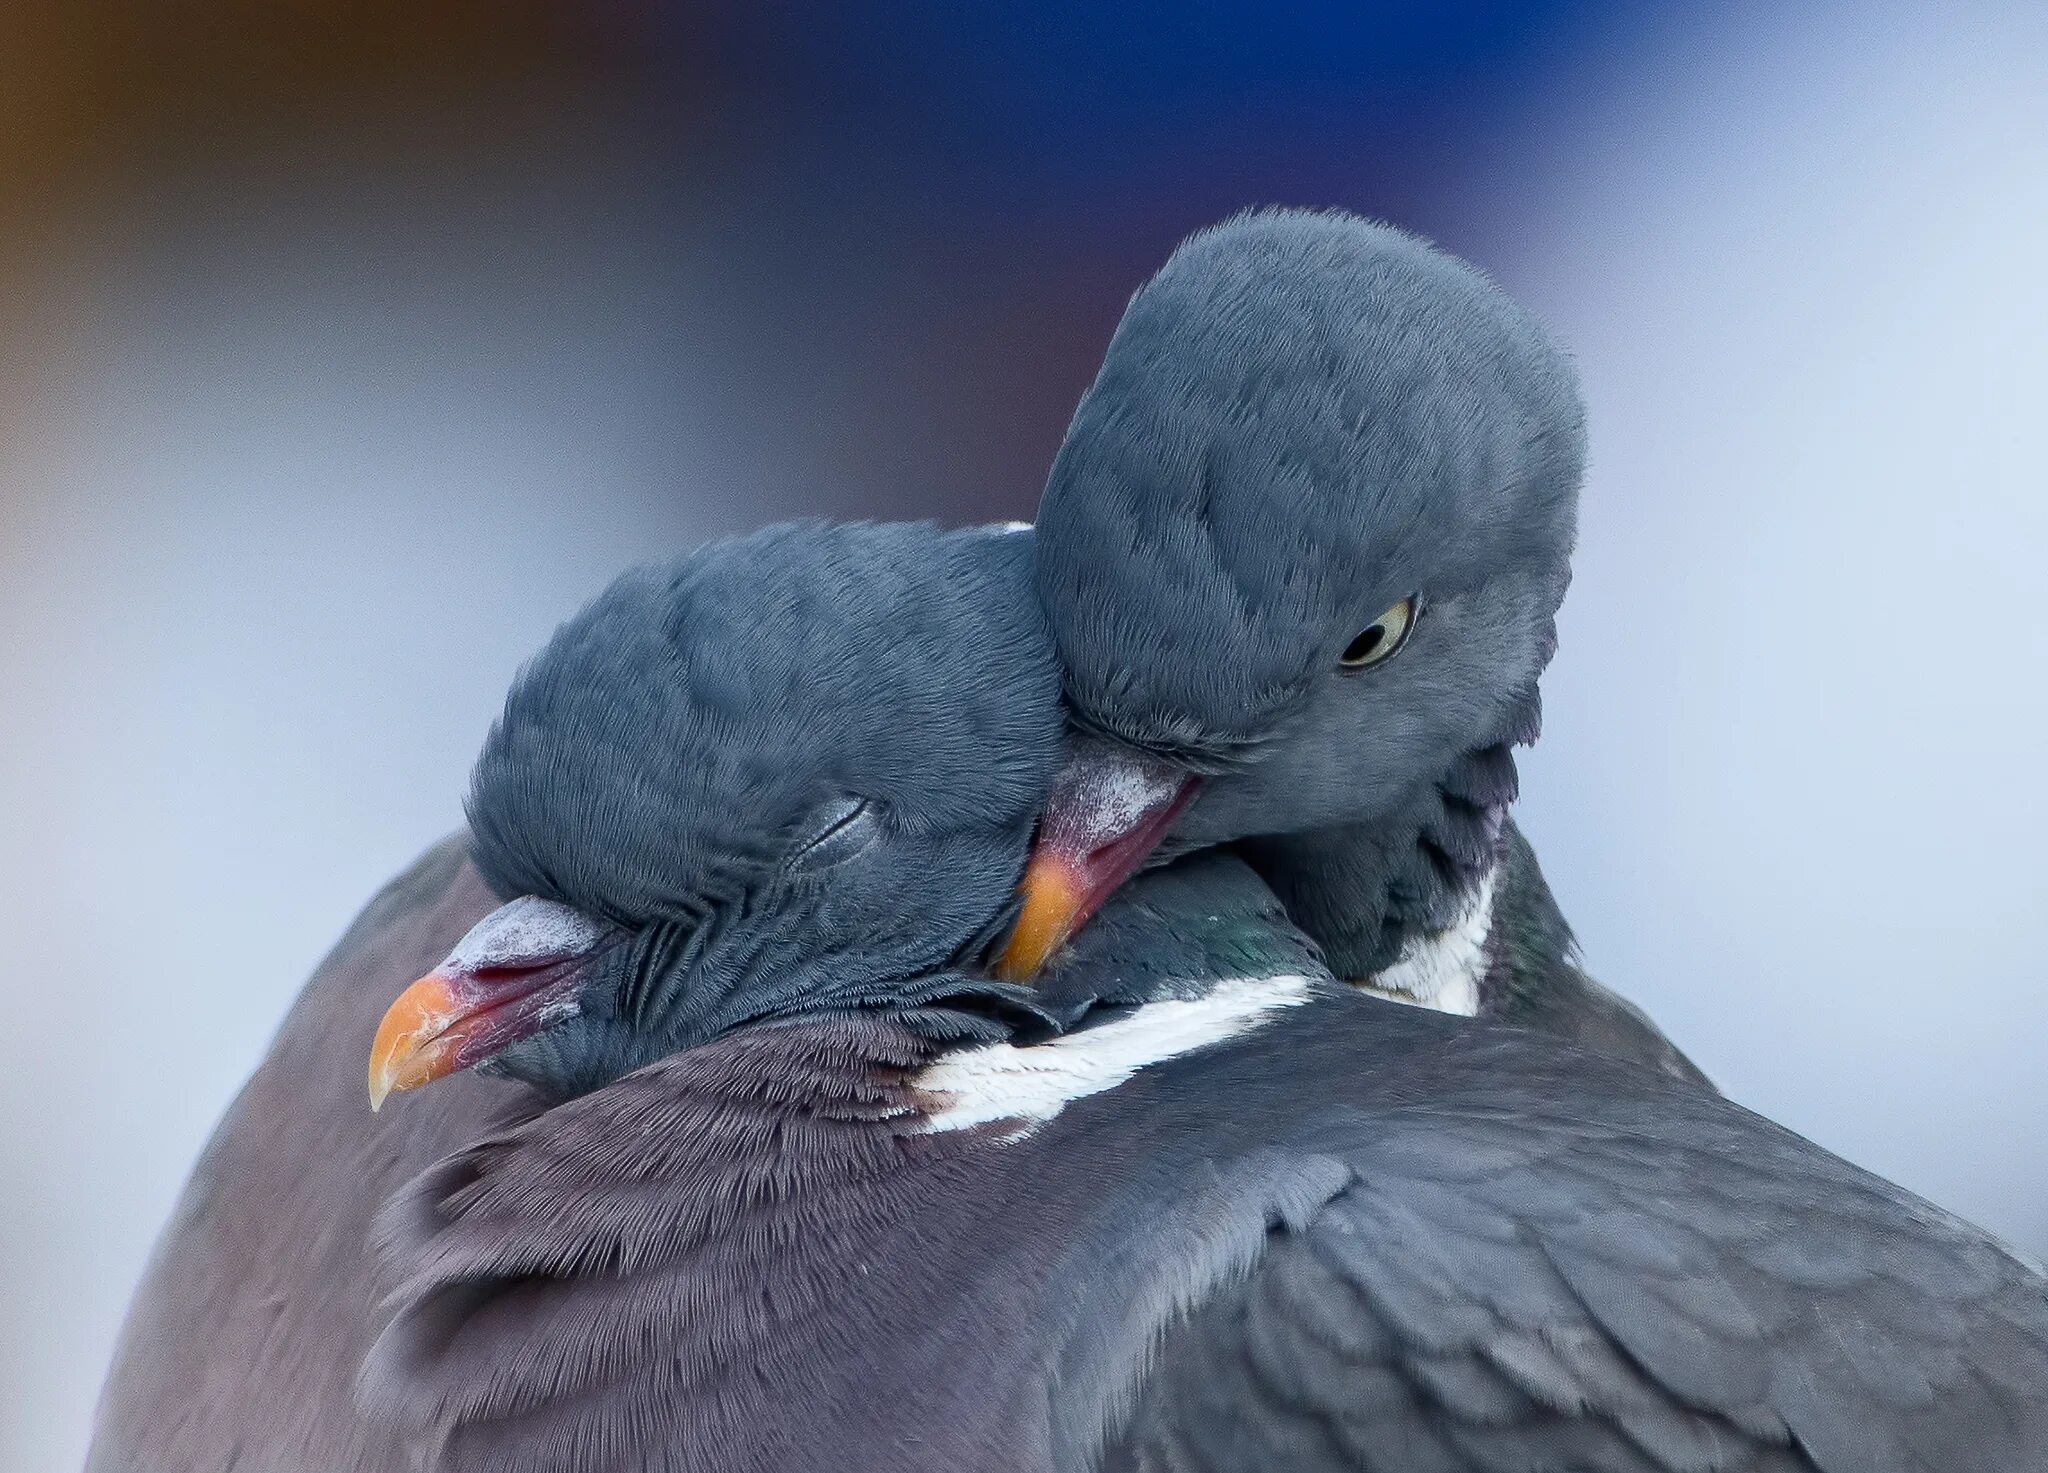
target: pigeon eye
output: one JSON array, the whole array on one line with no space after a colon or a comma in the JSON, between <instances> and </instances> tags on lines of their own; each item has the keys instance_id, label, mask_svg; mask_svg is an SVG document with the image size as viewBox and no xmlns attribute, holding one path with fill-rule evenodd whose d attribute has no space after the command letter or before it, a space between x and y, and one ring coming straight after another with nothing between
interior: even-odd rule
<instances>
[{"instance_id":1,"label":"pigeon eye","mask_svg":"<svg viewBox=\"0 0 2048 1473\"><path fill-rule=\"evenodd\" d=\"M1404 644L1414 624L1417 603L1411 595L1390 607L1348 644L1339 659L1340 668L1349 671L1365 669L1390 659Z\"/></svg>"},{"instance_id":2,"label":"pigeon eye","mask_svg":"<svg viewBox=\"0 0 2048 1473\"><path fill-rule=\"evenodd\" d=\"M836 800L814 815L806 834L786 863L789 869L816 869L838 864L865 851L878 835L874 811L868 800L849 796Z\"/></svg>"}]
</instances>

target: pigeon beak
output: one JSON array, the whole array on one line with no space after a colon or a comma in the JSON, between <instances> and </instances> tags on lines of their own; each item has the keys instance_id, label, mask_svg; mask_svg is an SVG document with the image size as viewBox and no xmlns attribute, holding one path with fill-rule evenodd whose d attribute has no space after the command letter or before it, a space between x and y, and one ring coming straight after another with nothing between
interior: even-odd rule
<instances>
[{"instance_id":1,"label":"pigeon beak","mask_svg":"<svg viewBox=\"0 0 2048 1473\"><path fill-rule=\"evenodd\" d=\"M576 1014L599 957L626 934L568 906L535 897L525 897L505 905L477 924L438 967L412 984L385 1012L369 1056L368 1088L373 1112L391 1092L413 1089L490 1059L510 1046Z\"/></svg>"},{"instance_id":2,"label":"pigeon beak","mask_svg":"<svg viewBox=\"0 0 2048 1473\"><path fill-rule=\"evenodd\" d=\"M1020 886L1023 908L994 970L1000 979L1015 982L1029 980L1044 963L1155 850L1199 787L1202 779L1157 757L1090 742L1076 745L1054 787Z\"/></svg>"}]
</instances>

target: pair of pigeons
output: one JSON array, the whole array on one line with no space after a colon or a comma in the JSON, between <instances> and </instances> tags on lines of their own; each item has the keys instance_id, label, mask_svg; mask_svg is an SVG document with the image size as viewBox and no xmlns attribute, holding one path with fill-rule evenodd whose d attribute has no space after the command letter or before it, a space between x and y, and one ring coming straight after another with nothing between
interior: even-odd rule
<instances>
[{"instance_id":1,"label":"pair of pigeons","mask_svg":"<svg viewBox=\"0 0 2048 1473\"><path fill-rule=\"evenodd\" d=\"M1055 463L1035 530L796 524L627 575L566 626L519 677L475 771L466 844L450 841L372 905L313 981L200 1164L137 1297L101 1408L92 1467L110 1473L187 1469L1486 1470L1545 1473L2048 1469L2048 1280L1979 1231L1722 1099L1646 1018L1589 979L1509 809L1566 580L1584 445L1573 374L1541 330L1473 270L1401 233L1336 214L1247 216L1189 240L1133 301ZM433 1085L369 1118L359 1104L365 1046L372 1099Z\"/></svg>"}]
</instances>

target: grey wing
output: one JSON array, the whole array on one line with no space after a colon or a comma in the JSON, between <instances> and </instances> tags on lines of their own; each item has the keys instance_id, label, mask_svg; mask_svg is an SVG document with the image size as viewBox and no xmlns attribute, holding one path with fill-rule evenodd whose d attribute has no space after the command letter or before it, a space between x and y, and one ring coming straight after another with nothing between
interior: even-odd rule
<instances>
[{"instance_id":1,"label":"grey wing","mask_svg":"<svg viewBox=\"0 0 2048 1473\"><path fill-rule=\"evenodd\" d=\"M2048 1469L2048 1281L1977 1231L1796 1137L1709 1095L1649 1090L1603 1124L1419 1108L1342 1131L1352 1181L1300 1228L1273 1227L1257 1267L1169 1332L1128 1427L1104 1464L1118 1470L1438 1473L1739 1473L1743 1470L1996 1473Z\"/></svg>"},{"instance_id":2,"label":"grey wing","mask_svg":"<svg viewBox=\"0 0 2048 1473\"><path fill-rule=\"evenodd\" d=\"M1713 1089L1711 1079L1667 1037L1642 1008L1592 978L1574 959L1547 971L1540 987L1526 987L1503 999L1493 1015L1500 1022L1555 1035L1591 1051L1644 1066L1695 1086Z\"/></svg>"},{"instance_id":3,"label":"grey wing","mask_svg":"<svg viewBox=\"0 0 2048 1473\"><path fill-rule=\"evenodd\" d=\"M93 1473L239 1468L393 1472L407 1465L394 1440L364 1424L354 1408L354 1371L381 1325L381 1288L367 1242L371 1218L392 1190L428 1163L480 1132L504 1105L507 1086L453 1079L414 1109L368 1113L362 1065L382 1011L408 982L439 960L470 925L497 904L470 868L459 836L436 845L369 904L302 990L266 1056L216 1129L186 1186L130 1304L97 1412L88 1468Z\"/></svg>"},{"instance_id":4,"label":"grey wing","mask_svg":"<svg viewBox=\"0 0 2048 1473\"><path fill-rule=\"evenodd\" d=\"M1698 1086L1713 1088L1710 1080L1638 1006L1593 979L1581 966L1578 945L1546 881L1532 846L1511 820L1503 830L1504 851L1495 905L1494 960L1483 1011L1497 1021L1562 1037L1596 1053L1636 1063Z\"/></svg>"}]
</instances>

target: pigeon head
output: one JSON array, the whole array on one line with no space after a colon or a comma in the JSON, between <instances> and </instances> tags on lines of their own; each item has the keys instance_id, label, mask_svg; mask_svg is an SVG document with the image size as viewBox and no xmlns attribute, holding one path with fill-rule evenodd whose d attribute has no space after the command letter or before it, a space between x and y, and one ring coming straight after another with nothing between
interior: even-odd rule
<instances>
[{"instance_id":1,"label":"pigeon head","mask_svg":"<svg viewBox=\"0 0 2048 1473\"><path fill-rule=\"evenodd\" d=\"M796 1011L914 1004L916 988L964 951L980 949L1014 910L1017 875L1061 752L1060 682L1031 581L1031 537L910 527L798 524L707 547L675 564L628 573L565 626L517 679L475 770L468 806L475 862L506 903L391 1007L371 1056L372 1099L481 1063L559 1096L574 1095L744 1022Z\"/></svg>"},{"instance_id":2,"label":"pigeon head","mask_svg":"<svg viewBox=\"0 0 2048 1473\"><path fill-rule=\"evenodd\" d=\"M1039 581L1076 725L1102 740L1079 751L1048 812L1007 974L1025 975L1164 837L1191 846L1380 821L1407 809L1463 755L1534 737L1537 680L1554 647L1553 618L1567 585L1584 448L1581 405L1570 364L1537 324L1474 269L1400 231L1340 214L1281 212L1244 216L1189 239L1132 300L1055 460L1037 523Z\"/></svg>"}]
</instances>

